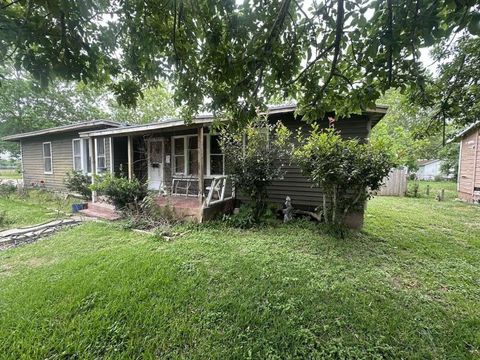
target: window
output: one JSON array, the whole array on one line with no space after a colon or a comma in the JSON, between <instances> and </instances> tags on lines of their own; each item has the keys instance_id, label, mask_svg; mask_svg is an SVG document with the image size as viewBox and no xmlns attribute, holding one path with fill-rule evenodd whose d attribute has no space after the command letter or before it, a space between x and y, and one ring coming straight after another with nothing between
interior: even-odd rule
<instances>
[{"instance_id":1,"label":"window","mask_svg":"<svg viewBox=\"0 0 480 360\"><path fill-rule=\"evenodd\" d=\"M187 138L188 144L188 161L187 174L190 175L198 175L198 138L195 136L191 136Z\"/></svg>"},{"instance_id":2,"label":"window","mask_svg":"<svg viewBox=\"0 0 480 360\"><path fill-rule=\"evenodd\" d=\"M173 162L174 174L198 175L198 139L197 135L190 135L186 136L172 137L173 157ZM207 175L224 175L224 155L222 154L219 142L219 137L216 135L210 135L206 134L204 140L204 173Z\"/></svg>"},{"instance_id":3,"label":"window","mask_svg":"<svg viewBox=\"0 0 480 360\"><path fill-rule=\"evenodd\" d=\"M104 172L106 169L106 165L105 138L98 139L97 137L96 142L96 149L97 155L96 168L98 173Z\"/></svg>"},{"instance_id":4,"label":"window","mask_svg":"<svg viewBox=\"0 0 480 360\"><path fill-rule=\"evenodd\" d=\"M82 140L80 139L74 139L73 142L73 167L74 171L83 171L82 154Z\"/></svg>"},{"instance_id":5,"label":"window","mask_svg":"<svg viewBox=\"0 0 480 360\"><path fill-rule=\"evenodd\" d=\"M184 174L185 172L185 138L183 137L175 137L177 138L173 138L173 142L174 168L174 173L177 174Z\"/></svg>"},{"instance_id":6,"label":"window","mask_svg":"<svg viewBox=\"0 0 480 360\"><path fill-rule=\"evenodd\" d=\"M224 168L224 155L221 150L219 142L219 135L209 135L209 152L206 153L209 155L210 163L208 175L222 175L225 173Z\"/></svg>"},{"instance_id":7,"label":"window","mask_svg":"<svg viewBox=\"0 0 480 360\"><path fill-rule=\"evenodd\" d=\"M73 139L72 141L73 163L73 167L74 171L81 171L85 173L91 173L91 162L89 144L89 139Z\"/></svg>"},{"instance_id":8,"label":"window","mask_svg":"<svg viewBox=\"0 0 480 360\"><path fill-rule=\"evenodd\" d=\"M44 173L47 174L53 174L52 154L52 147L50 142L45 142L47 143L43 143L43 151L44 169Z\"/></svg>"}]
</instances>

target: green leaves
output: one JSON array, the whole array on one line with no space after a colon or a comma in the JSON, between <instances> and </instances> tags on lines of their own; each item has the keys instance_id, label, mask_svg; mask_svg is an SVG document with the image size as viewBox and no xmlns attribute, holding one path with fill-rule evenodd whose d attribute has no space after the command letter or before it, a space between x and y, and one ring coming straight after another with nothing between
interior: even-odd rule
<instances>
[{"instance_id":1,"label":"green leaves","mask_svg":"<svg viewBox=\"0 0 480 360\"><path fill-rule=\"evenodd\" d=\"M308 10L302 1L284 0L250 0L245 2L200 0L194 2L157 0L152 1L136 0L123 1L93 0L86 1L58 0L10 3L2 0L0 16L0 60L13 60L18 67L25 69L44 87L56 77L84 82L111 85L121 104L134 107L145 88L157 86L160 81L168 81L174 86L176 103L188 117L205 110L227 114L232 122L243 125L254 117L258 109L264 108L268 99L279 94L295 98L306 121L320 117L327 111L335 111L339 116L357 112L371 104L389 88L409 87L419 92L425 91L418 80L425 75L419 61L419 49L436 44L465 29L472 34L480 34L479 16L474 1L399 0L383 1L351 0L314 2Z\"/></svg>"}]
</instances>

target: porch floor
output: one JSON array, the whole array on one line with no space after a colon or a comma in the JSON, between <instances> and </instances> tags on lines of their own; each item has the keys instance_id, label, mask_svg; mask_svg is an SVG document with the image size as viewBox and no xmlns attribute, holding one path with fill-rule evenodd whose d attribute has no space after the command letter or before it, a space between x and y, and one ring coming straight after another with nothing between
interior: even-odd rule
<instances>
[{"instance_id":1,"label":"porch floor","mask_svg":"<svg viewBox=\"0 0 480 360\"><path fill-rule=\"evenodd\" d=\"M170 206L177 215L184 218L200 222L202 221L203 206L202 205L197 197L190 197L173 195L171 196L161 196L157 198L156 202L158 206L163 207Z\"/></svg>"}]
</instances>

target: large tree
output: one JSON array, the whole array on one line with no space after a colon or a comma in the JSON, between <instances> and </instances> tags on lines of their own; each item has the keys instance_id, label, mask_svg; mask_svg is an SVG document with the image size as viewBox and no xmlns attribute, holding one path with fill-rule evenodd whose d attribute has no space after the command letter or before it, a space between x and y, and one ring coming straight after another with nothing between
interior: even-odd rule
<instances>
[{"instance_id":1,"label":"large tree","mask_svg":"<svg viewBox=\"0 0 480 360\"><path fill-rule=\"evenodd\" d=\"M160 79L168 78L174 86L177 103L183 105L185 115L191 115L204 106L209 110L232 113L237 121L248 118L273 95L279 93L297 99L300 111L309 119L321 115L327 110L333 110L342 115L370 106L387 88L412 86L421 93L424 87L424 72L418 60L420 48L438 43L459 31L480 32L477 0L315 0L309 9L299 0L245 0L242 4L232 0L219 1L151 0L110 1L106 0L50 0L46 1L0 0L0 57L13 59L17 66L26 69L44 85L57 75L67 79L109 83L121 102L132 106L144 88L155 85Z\"/></svg>"},{"instance_id":2,"label":"large tree","mask_svg":"<svg viewBox=\"0 0 480 360\"><path fill-rule=\"evenodd\" d=\"M0 73L4 73L0 94L0 137L12 134L30 131L77 122L104 119L110 116L108 112L103 110L108 98L102 91L79 84L54 81L48 89L39 89L34 81L23 74L17 74L11 71L4 71L7 69L0 69ZM18 156L18 144L0 141L0 152L8 151L14 156Z\"/></svg>"}]
</instances>

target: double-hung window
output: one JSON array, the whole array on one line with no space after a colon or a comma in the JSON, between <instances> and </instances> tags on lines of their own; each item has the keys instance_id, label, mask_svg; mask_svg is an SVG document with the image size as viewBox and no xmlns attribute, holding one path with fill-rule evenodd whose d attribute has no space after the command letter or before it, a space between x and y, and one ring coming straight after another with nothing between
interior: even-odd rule
<instances>
[{"instance_id":1,"label":"double-hung window","mask_svg":"<svg viewBox=\"0 0 480 360\"><path fill-rule=\"evenodd\" d=\"M46 142L42 144L43 148L43 153L44 173L47 174L53 174L52 150L52 147L51 142Z\"/></svg>"},{"instance_id":2,"label":"double-hung window","mask_svg":"<svg viewBox=\"0 0 480 360\"><path fill-rule=\"evenodd\" d=\"M91 173L91 162L89 144L89 139L73 139L72 141L73 163L73 167L74 171L79 171L87 174Z\"/></svg>"},{"instance_id":3,"label":"double-hung window","mask_svg":"<svg viewBox=\"0 0 480 360\"><path fill-rule=\"evenodd\" d=\"M74 139L73 142L73 167L74 171L83 171L83 166L82 145L82 140L80 139Z\"/></svg>"},{"instance_id":4,"label":"double-hung window","mask_svg":"<svg viewBox=\"0 0 480 360\"><path fill-rule=\"evenodd\" d=\"M207 164L207 175L223 175L225 172L224 158L224 154L222 153L219 141L220 140L218 135L209 135L207 140L208 145L207 158L209 158L209 164Z\"/></svg>"},{"instance_id":5,"label":"double-hung window","mask_svg":"<svg viewBox=\"0 0 480 360\"><path fill-rule=\"evenodd\" d=\"M174 174L179 175L198 175L198 139L196 135L189 135L187 136L179 136L173 137L172 141L173 153L173 162Z\"/></svg>"},{"instance_id":6,"label":"double-hung window","mask_svg":"<svg viewBox=\"0 0 480 360\"><path fill-rule=\"evenodd\" d=\"M106 169L106 155L105 138L98 139L97 137L96 142L96 154L97 152L96 160L97 158L96 164L96 168L98 173L104 172Z\"/></svg>"},{"instance_id":7,"label":"double-hung window","mask_svg":"<svg viewBox=\"0 0 480 360\"><path fill-rule=\"evenodd\" d=\"M173 141L173 161L174 173L177 174L185 174L185 159L186 155L185 150L186 150L185 143L185 137L174 137L172 141Z\"/></svg>"},{"instance_id":8,"label":"double-hung window","mask_svg":"<svg viewBox=\"0 0 480 360\"><path fill-rule=\"evenodd\" d=\"M184 136L177 136L172 138L173 172L176 175L198 175L198 139L197 135L188 135ZM204 140L204 171L205 175L223 175L225 172L225 165L224 156L222 153L219 142L219 136L215 135L206 134Z\"/></svg>"}]
</instances>

